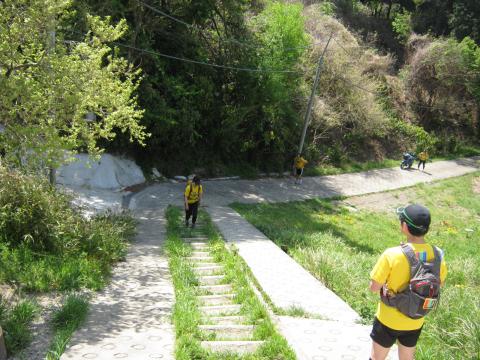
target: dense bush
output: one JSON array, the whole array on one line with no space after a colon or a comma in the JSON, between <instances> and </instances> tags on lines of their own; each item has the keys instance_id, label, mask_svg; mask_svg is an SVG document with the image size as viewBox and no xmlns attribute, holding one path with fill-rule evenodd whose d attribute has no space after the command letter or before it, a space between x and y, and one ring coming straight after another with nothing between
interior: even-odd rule
<instances>
[{"instance_id":1,"label":"dense bush","mask_svg":"<svg viewBox=\"0 0 480 360\"><path fill-rule=\"evenodd\" d=\"M128 239L133 233L134 225L132 220L126 216L102 215L89 220L85 219L76 211L71 208L70 198L54 189L45 181L0 167L0 258L2 265L0 269L0 282L17 282L32 290L65 289L78 288L84 286L95 288L101 287L112 263L121 259L125 254Z\"/></svg>"}]
</instances>

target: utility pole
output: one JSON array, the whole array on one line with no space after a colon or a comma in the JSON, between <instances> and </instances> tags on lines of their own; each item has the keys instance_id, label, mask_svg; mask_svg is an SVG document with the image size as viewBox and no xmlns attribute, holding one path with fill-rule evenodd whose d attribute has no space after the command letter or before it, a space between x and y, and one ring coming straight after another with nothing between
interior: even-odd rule
<instances>
[{"instance_id":1,"label":"utility pole","mask_svg":"<svg viewBox=\"0 0 480 360\"><path fill-rule=\"evenodd\" d=\"M48 32L47 47L47 54L51 55L55 52L56 36L55 25L55 21L53 20L52 22L50 31ZM53 166L49 166L49 182L53 187L56 183L56 170ZM49 64L49 69L51 74L53 71L52 66L53 65ZM55 116L55 112L51 108L51 113L54 118Z\"/></svg>"},{"instance_id":2,"label":"utility pole","mask_svg":"<svg viewBox=\"0 0 480 360\"><path fill-rule=\"evenodd\" d=\"M333 36L333 32L332 32L323 51L318 63L316 74L312 90L307 107L304 121L304 125L300 142L298 150L298 154L302 154L306 134L310 119L311 112L314 101L315 92L318 85L319 80L324 61L324 57L330 42Z\"/></svg>"}]
</instances>

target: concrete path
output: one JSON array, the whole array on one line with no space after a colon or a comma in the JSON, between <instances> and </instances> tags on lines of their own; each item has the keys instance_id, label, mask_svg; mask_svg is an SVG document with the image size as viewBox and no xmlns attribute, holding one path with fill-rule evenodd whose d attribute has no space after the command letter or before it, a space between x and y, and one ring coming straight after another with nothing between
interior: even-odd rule
<instances>
[{"instance_id":1,"label":"concrete path","mask_svg":"<svg viewBox=\"0 0 480 360\"><path fill-rule=\"evenodd\" d=\"M232 243L237 247L239 254L246 262L261 287L276 307L285 310L300 308L308 313L324 319L353 323L361 319L357 313L340 298L309 273L263 234L231 208L225 207L208 207L207 209L214 223L220 231L226 242Z\"/></svg>"},{"instance_id":2,"label":"concrete path","mask_svg":"<svg viewBox=\"0 0 480 360\"><path fill-rule=\"evenodd\" d=\"M286 317L281 316L276 319L282 333L295 351L299 360L328 359L368 359L371 344L369 338L370 326L357 325L358 314L332 292L325 287L271 241L227 205L233 202L251 203L266 202L286 202L320 197L349 196L385 191L458 176L480 170L480 158L452 160L428 164L426 172L415 170L406 171L396 168L377 170L353 174L305 178L302 186L294 185L292 178L251 180L204 182L206 195L203 202L226 241L234 243L262 288L276 307L287 310L295 306L325 320ZM130 207L140 209L154 209L171 204L181 205L184 184L163 183L150 187L133 197ZM389 359L397 359L396 353L392 350Z\"/></svg>"},{"instance_id":3,"label":"concrete path","mask_svg":"<svg viewBox=\"0 0 480 360\"><path fill-rule=\"evenodd\" d=\"M160 252L165 233L164 210L138 212L136 216L139 222L136 240L130 248L125 262L120 263L114 270L110 285L93 299L86 323L77 331L61 359L73 359L77 360L92 359L106 360L111 359L173 359L174 333L170 318L174 301L174 290L170 278L167 260Z\"/></svg>"},{"instance_id":4,"label":"concrete path","mask_svg":"<svg viewBox=\"0 0 480 360\"><path fill-rule=\"evenodd\" d=\"M269 178L257 180L217 181L205 181L203 185L205 189L204 203L209 206L228 205L234 202L250 203L269 202L283 202L301 200L320 197L351 196L390 190L411 186L421 183L434 181L463 175L480 170L480 157L428 163L425 172L417 170L401 170L397 168L392 168L349 174L304 178L302 185L295 185L292 178ZM162 183L150 187L135 195L131 202L131 208L153 209L170 204L182 205L182 196L185 185L184 183L173 184L169 183Z\"/></svg>"}]
</instances>

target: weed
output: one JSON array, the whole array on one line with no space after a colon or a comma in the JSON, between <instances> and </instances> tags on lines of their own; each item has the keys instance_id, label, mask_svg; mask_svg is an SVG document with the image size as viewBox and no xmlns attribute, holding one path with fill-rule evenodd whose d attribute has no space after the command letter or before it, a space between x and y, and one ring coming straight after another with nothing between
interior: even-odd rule
<instances>
[{"instance_id":1,"label":"weed","mask_svg":"<svg viewBox=\"0 0 480 360\"><path fill-rule=\"evenodd\" d=\"M0 300L0 325L4 331L5 343L9 356L10 356L25 348L30 342L32 337L30 325L36 316L39 310L38 305L29 300L23 300L11 308L4 302Z\"/></svg>"},{"instance_id":2,"label":"weed","mask_svg":"<svg viewBox=\"0 0 480 360\"><path fill-rule=\"evenodd\" d=\"M52 316L51 325L55 332L55 334L46 359L49 360L59 360L74 331L82 324L86 317L88 310L88 300L83 296L73 294L67 297L62 307L55 312Z\"/></svg>"}]
</instances>

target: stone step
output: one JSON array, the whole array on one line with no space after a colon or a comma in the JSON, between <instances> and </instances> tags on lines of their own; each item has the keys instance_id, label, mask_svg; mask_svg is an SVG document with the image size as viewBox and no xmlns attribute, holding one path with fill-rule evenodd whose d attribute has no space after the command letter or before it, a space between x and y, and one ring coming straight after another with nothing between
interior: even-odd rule
<instances>
[{"instance_id":1,"label":"stone step","mask_svg":"<svg viewBox=\"0 0 480 360\"><path fill-rule=\"evenodd\" d=\"M199 296L198 299L202 305L206 305L210 306L217 305L222 305L233 304L233 301L235 297L235 294L223 294L221 295L213 295Z\"/></svg>"},{"instance_id":2,"label":"stone step","mask_svg":"<svg viewBox=\"0 0 480 360\"><path fill-rule=\"evenodd\" d=\"M225 277L225 275L208 275L206 276L199 276L198 279L200 284L203 285L218 285L222 282Z\"/></svg>"},{"instance_id":3,"label":"stone step","mask_svg":"<svg viewBox=\"0 0 480 360\"><path fill-rule=\"evenodd\" d=\"M263 345L264 341L201 341L201 347L206 350L214 352L232 353L243 354L249 354L253 353L259 349Z\"/></svg>"},{"instance_id":4,"label":"stone step","mask_svg":"<svg viewBox=\"0 0 480 360\"><path fill-rule=\"evenodd\" d=\"M195 242L199 242L203 240L204 241L208 241L208 237L204 237L198 236L200 237L183 237L182 240L187 243Z\"/></svg>"},{"instance_id":5,"label":"stone step","mask_svg":"<svg viewBox=\"0 0 480 360\"><path fill-rule=\"evenodd\" d=\"M197 242L194 242L190 243L191 246L194 250L203 251L206 249L208 249L208 244L206 243Z\"/></svg>"},{"instance_id":6,"label":"stone step","mask_svg":"<svg viewBox=\"0 0 480 360\"><path fill-rule=\"evenodd\" d=\"M200 330L207 334L215 334L215 340L248 340L252 339L253 335L254 327L253 325L199 325Z\"/></svg>"},{"instance_id":7,"label":"stone step","mask_svg":"<svg viewBox=\"0 0 480 360\"><path fill-rule=\"evenodd\" d=\"M194 269L198 267L210 267L219 266L219 264L214 262L196 262L192 265L194 265Z\"/></svg>"},{"instance_id":8,"label":"stone step","mask_svg":"<svg viewBox=\"0 0 480 360\"><path fill-rule=\"evenodd\" d=\"M224 272L224 267L219 265L214 265L216 266L197 266L193 268L194 272L198 275L218 275Z\"/></svg>"},{"instance_id":9,"label":"stone step","mask_svg":"<svg viewBox=\"0 0 480 360\"><path fill-rule=\"evenodd\" d=\"M191 256L196 257L203 257L210 256L210 253L207 251L198 251L194 250L191 254Z\"/></svg>"},{"instance_id":10,"label":"stone step","mask_svg":"<svg viewBox=\"0 0 480 360\"><path fill-rule=\"evenodd\" d=\"M190 260L188 261L200 263L205 262L213 262L214 260L214 258L210 256L201 256L203 257L195 256L191 256L186 259Z\"/></svg>"},{"instance_id":11,"label":"stone step","mask_svg":"<svg viewBox=\"0 0 480 360\"><path fill-rule=\"evenodd\" d=\"M230 293L233 289L231 285L229 284L222 284L220 285L208 285L198 286L199 290L208 292L208 293L216 295Z\"/></svg>"},{"instance_id":12,"label":"stone step","mask_svg":"<svg viewBox=\"0 0 480 360\"><path fill-rule=\"evenodd\" d=\"M246 322L247 321L246 317L242 316L213 316L215 317L210 317L203 319L204 323L216 324L221 325L241 324Z\"/></svg>"},{"instance_id":13,"label":"stone step","mask_svg":"<svg viewBox=\"0 0 480 360\"><path fill-rule=\"evenodd\" d=\"M208 316L221 316L225 315L225 316L238 314L240 312L241 306L239 305L219 305L217 306L203 306L199 307L200 311L204 314Z\"/></svg>"}]
</instances>

